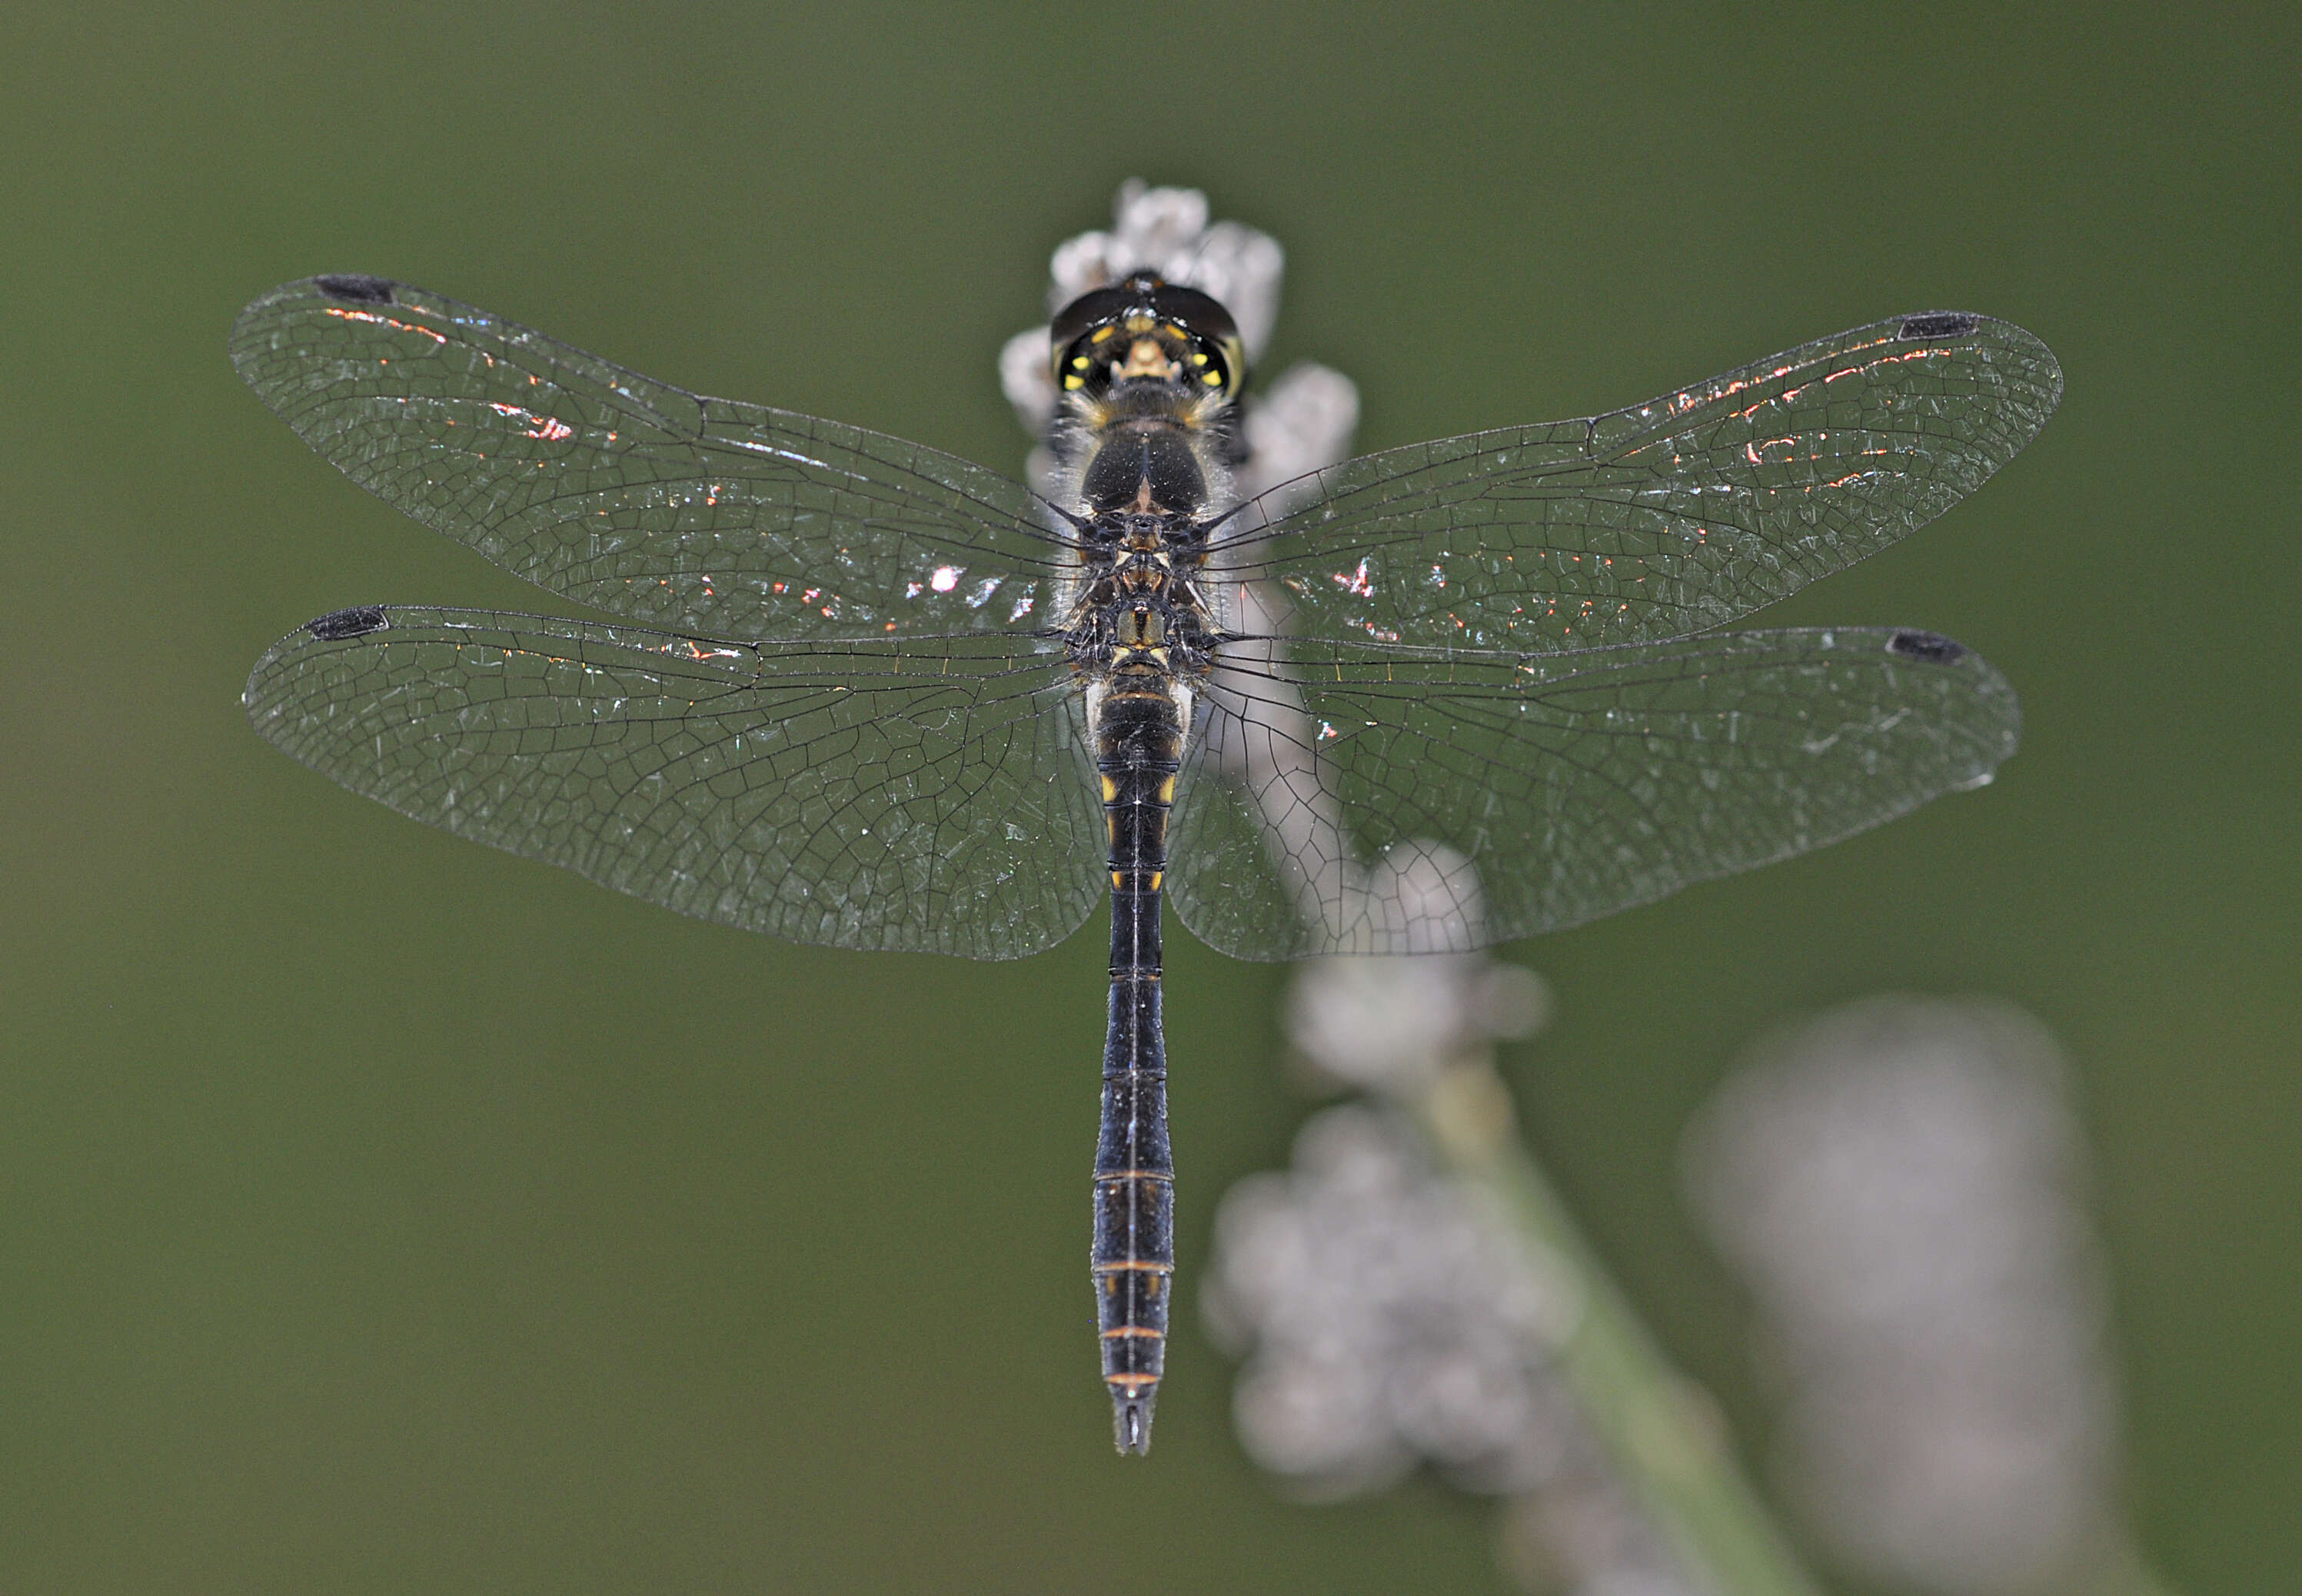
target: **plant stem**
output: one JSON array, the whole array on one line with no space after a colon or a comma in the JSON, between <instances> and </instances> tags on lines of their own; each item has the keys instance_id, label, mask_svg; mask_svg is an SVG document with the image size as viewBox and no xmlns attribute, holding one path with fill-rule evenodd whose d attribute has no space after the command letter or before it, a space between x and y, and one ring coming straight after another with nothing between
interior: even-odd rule
<instances>
[{"instance_id":1,"label":"plant stem","mask_svg":"<svg viewBox=\"0 0 2302 1596\"><path fill-rule=\"evenodd\" d=\"M1486 1051L1483 1050L1449 1064L1422 1090L1403 1100L1456 1177L1489 1195L1529 1245L1544 1273L1560 1282L1580 1308L1551 1355L1585 1415L1644 1509L1697 1578L1706 1580L1724 1596L1819 1596L1730 1450L1707 1397L1673 1368L1583 1237L1518 1134L1513 1104Z\"/></svg>"}]
</instances>

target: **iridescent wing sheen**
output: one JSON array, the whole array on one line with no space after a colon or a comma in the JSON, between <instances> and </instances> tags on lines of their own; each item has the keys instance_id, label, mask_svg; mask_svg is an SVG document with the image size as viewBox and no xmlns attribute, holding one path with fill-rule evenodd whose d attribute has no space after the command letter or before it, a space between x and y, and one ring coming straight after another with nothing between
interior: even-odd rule
<instances>
[{"instance_id":1,"label":"iridescent wing sheen","mask_svg":"<svg viewBox=\"0 0 2302 1596\"><path fill-rule=\"evenodd\" d=\"M1470 656L1430 651L1375 651L1290 640L1283 667L1242 650L1204 694L1199 741L1180 781L1166 888L1186 927L1221 952L1256 959L1453 950L1561 928L1657 899L1694 882L1794 856L1886 821L1948 791L1983 783L2016 744L2020 716L2012 690L1979 656L1935 634L1892 628L1742 632L1567 653Z\"/></svg>"},{"instance_id":2,"label":"iridescent wing sheen","mask_svg":"<svg viewBox=\"0 0 2302 1596\"><path fill-rule=\"evenodd\" d=\"M275 645L256 665L245 695L252 722L273 743L350 789L457 834L574 869L600 883L693 915L811 944L1008 959L1047 948L1080 927L1101 898L1105 839L1075 691L1063 659L1007 636L752 644L557 618L424 609L373 608L324 617Z\"/></svg>"},{"instance_id":3,"label":"iridescent wing sheen","mask_svg":"<svg viewBox=\"0 0 2302 1596\"><path fill-rule=\"evenodd\" d=\"M1067 555L1046 529L1048 508L1021 485L958 458L893 437L799 414L693 394L649 379L465 305L377 278L320 277L280 288L246 308L232 333L231 357L248 383L316 450L385 501L556 594L652 626L738 639L997 632L1045 626Z\"/></svg>"},{"instance_id":4,"label":"iridescent wing sheen","mask_svg":"<svg viewBox=\"0 0 2302 1596\"><path fill-rule=\"evenodd\" d=\"M1323 643L1540 651L1672 639L1716 628L1890 545L1970 492L2032 438L2060 400L2062 374L2047 348L2017 326L1966 313L1930 313L1881 321L1602 416L1474 433L1365 456L1277 489L1248 507L1218 558L1230 584L1253 580L1286 609L1280 630Z\"/></svg>"}]
</instances>

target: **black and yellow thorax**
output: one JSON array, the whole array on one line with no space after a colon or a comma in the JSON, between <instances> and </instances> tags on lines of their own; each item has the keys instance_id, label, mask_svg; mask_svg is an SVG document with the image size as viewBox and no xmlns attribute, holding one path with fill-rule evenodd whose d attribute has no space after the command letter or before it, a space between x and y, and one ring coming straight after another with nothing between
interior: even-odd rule
<instances>
[{"instance_id":1,"label":"black and yellow thorax","mask_svg":"<svg viewBox=\"0 0 2302 1596\"><path fill-rule=\"evenodd\" d=\"M1228 313L1209 296L1140 273L1074 300L1051 327L1051 353L1062 400L1052 434L1056 502L1071 524L1080 573L1063 620L1071 662L1086 684L1091 724L1101 733L1113 700L1165 699L1178 735L1189 726L1196 688L1212 668L1222 628L1201 581L1213 529L1238 503L1231 470L1240 456L1236 398L1245 371L1239 338Z\"/></svg>"}]
</instances>

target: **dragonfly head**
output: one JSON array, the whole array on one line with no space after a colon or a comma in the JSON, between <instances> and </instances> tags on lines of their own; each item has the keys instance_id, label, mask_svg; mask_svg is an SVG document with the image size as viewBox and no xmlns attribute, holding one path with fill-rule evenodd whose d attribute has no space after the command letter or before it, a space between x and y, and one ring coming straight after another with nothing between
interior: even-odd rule
<instances>
[{"instance_id":1,"label":"dragonfly head","mask_svg":"<svg viewBox=\"0 0 2302 1596\"><path fill-rule=\"evenodd\" d=\"M1218 301L1200 291L1168 282L1148 272L1138 272L1114 284L1094 290L1076 299L1057 315L1051 326L1051 352L1057 385L1065 392L1096 399L1127 384L1149 383L1182 390L1206 400L1226 401L1235 397L1246 371L1243 344L1231 315Z\"/></svg>"}]
</instances>

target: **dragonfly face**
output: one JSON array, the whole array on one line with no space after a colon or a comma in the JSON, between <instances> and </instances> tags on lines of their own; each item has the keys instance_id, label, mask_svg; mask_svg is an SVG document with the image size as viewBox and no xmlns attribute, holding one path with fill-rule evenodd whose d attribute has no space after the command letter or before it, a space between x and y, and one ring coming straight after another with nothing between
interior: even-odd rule
<instances>
[{"instance_id":1,"label":"dragonfly face","mask_svg":"<svg viewBox=\"0 0 2302 1596\"><path fill-rule=\"evenodd\" d=\"M315 619L258 660L245 701L260 733L337 781L411 815L689 913L815 945L1016 958L1067 937L1108 894L1113 936L1092 1252L1104 1362L1122 1451L1147 1447L1173 1269L1161 1004L1162 906L1217 949L1247 959L1458 950L1575 924L1844 837L1987 777L2015 745L2020 715L2004 679L1957 643L1905 626L1724 632L1726 623L1894 542L1979 485L2044 424L2062 391L2053 356L2020 328L1960 312L1891 317L1605 415L1500 429L1364 456L1240 501L1242 345L1229 314L1206 295L1140 273L1077 299L1049 338L1061 397L1046 496L962 460L866 429L668 386L458 303L373 277L319 277L266 294L240 316L231 356L250 386L326 458L407 513L601 619L368 605Z\"/></svg>"},{"instance_id":2,"label":"dragonfly face","mask_svg":"<svg viewBox=\"0 0 2302 1596\"><path fill-rule=\"evenodd\" d=\"M1232 399L1246 369L1243 347L1233 318L1219 302L1198 290L1166 282L1153 273L1137 273L1116 285L1089 291L1059 312L1050 328L1055 380L1062 391L1093 401L1128 383L1148 381L1176 387L1188 395Z\"/></svg>"}]
</instances>

